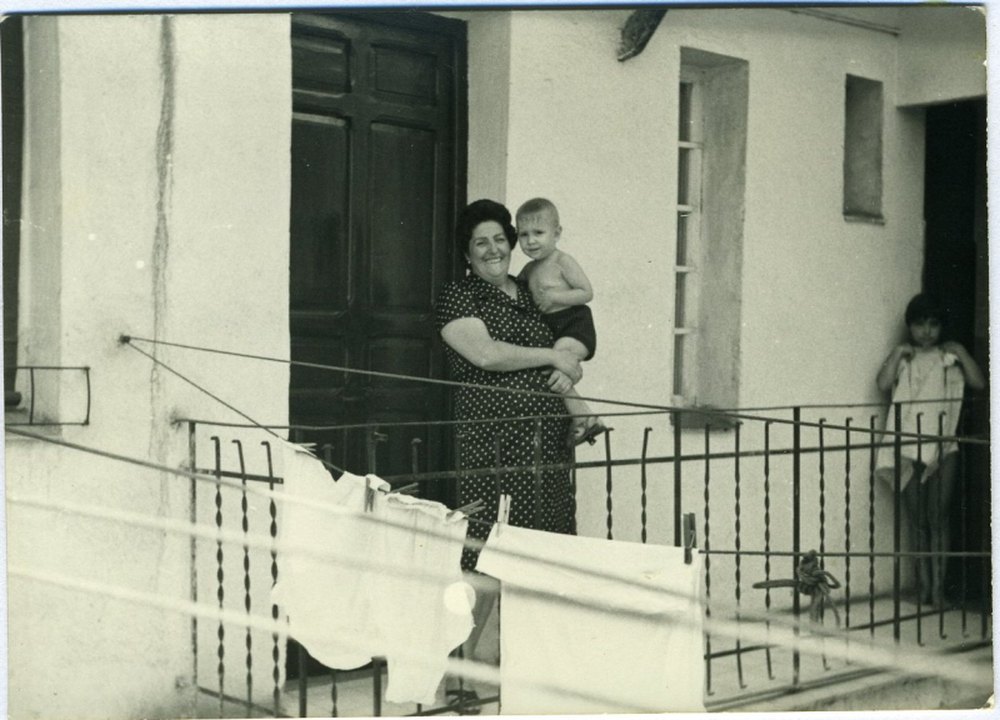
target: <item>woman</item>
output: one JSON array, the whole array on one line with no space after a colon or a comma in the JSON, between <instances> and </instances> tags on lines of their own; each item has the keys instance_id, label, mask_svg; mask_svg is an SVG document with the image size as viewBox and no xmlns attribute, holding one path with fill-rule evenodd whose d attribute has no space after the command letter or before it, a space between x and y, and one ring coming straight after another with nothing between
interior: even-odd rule
<instances>
[{"instance_id":1,"label":"woman","mask_svg":"<svg viewBox=\"0 0 1000 720\"><path fill-rule=\"evenodd\" d=\"M457 425L460 434L460 469L497 467L497 436L499 436L499 467L529 466L535 463L535 421L503 419L542 415L540 464L568 463L572 456L566 442L570 425L560 393L567 392L582 375L578 359L570 353L552 349L553 339L526 285L508 273L516 235L508 209L492 200L478 200L462 210L456 230L457 249L466 258L470 271L465 278L444 287L436 302L436 319L442 337L451 378L461 382L514 390L552 391L553 395L531 394L465 387L458 389L454 413L459 421L501 420ZM482 519L496 518L499 492L512 496L509 524L568 534L575 531L569 470L543 470L536 517L534 472L470 475L459 482L460 504L483 500ZM492 594L479 591L474 612L476 627L466 647L469 658L492 606ZM468 536L484 539L489 529L487 524L471 522ZM467 547L462 560L463 569L473 570L478 553Z\"/></svg>"}]
</instances>

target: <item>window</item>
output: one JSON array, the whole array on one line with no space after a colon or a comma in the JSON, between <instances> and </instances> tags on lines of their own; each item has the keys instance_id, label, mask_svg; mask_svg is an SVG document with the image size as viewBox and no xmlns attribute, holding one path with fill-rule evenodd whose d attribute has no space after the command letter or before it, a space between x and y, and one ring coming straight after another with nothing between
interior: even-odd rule
<instances>
[{"instance_id":1,"label":"window","mask_svg":"<svg viewBox=\"0 0 1000 720\"><path fill-rule=\"evenodd\" d=\"M843 214L848 219L882 222L882 170L883 90L882 83L847 74L845 95Z\"/></svg>"},{"instance_id":2,"label":"window","mask_svg":"<svg viewBox=\"0 0 1000 720\"><path fill-rule=\"evenodd\" d=\"M697 365L694 352L696 346L699 268L701 203L701 165L703 146L701 139L701 98L699 84L692 79L693 73L683 73L680 85L677 155L678 159L677 235L676 242L675 274L673 395L677 398L690 397L696 384Z\"/></svg>"},{"instance_id":3,"label":"window","mask_svg":"<svg viewBox=\"0 0 1000 720\"><path fill-rule=\"evenodd\" d=\"M748 90L748 64L743 60L683 47L678 98L676 237L674 274L673 373L674 403L691 407L735 407L738 403L739 349Z\"/></svg>"}]
</instances>

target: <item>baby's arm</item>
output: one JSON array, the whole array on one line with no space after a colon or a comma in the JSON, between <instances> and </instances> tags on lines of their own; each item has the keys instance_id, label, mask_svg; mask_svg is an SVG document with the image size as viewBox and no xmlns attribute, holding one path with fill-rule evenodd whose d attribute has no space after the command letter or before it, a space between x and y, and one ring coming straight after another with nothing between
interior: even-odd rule
<instances>
[{"instance_id":1,"label":"baby's arm","mask_svg":"<svg viewBox=\"0 0 1000 720\"><path fill-rule=\"evenodd\" d=\"M975 390L980 390L986 387L986 380L980 368L976 362L964 347L959 342L949 341L942 344L942 349L955 355L962 369L966 384L971 388Z\"/></svg>"},{"instance_id":2,"label":"baby's arm","mask_svg":"<svg viewBox=\"0 0 1000 720\"><path fill-rule=\"evenodd\" d=\"M558 259L563 278L569 287L565 289L549 289L545 291L546 299L552 304L560 306L570 306L586 304L593 299L593 290L588 278L579 264L567 253L563 252Z\"/></svg>"}]
</instances>

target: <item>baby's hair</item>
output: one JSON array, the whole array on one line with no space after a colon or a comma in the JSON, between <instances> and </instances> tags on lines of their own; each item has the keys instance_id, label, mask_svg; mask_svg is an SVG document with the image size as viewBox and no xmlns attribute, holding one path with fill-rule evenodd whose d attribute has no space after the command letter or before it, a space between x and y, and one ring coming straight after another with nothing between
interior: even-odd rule
<instances>
[{"instance_id":1,"label":"baby's hair","mask_svg":"<svg viewBox=\"0 0 1000 720\"><path fill-rule=\"evenodd\" d=\"M517 219L547 211L552 213L555 225L559 225L559 213L554 203L547 199L538 197L531 199L523 203L518 209L515 216Z\"/></svg>"},{"instance_id":2,"label":"baby's hair","mask_svg":"<svg viewBox=\"0 0 1000 720\"><path fill-rule=\"evenodd\" d=\"M937 298L927 293L920 293L913 297L909 302L906 308L905 315L905 322L907 326L926 320L935 320L943 326L946 318L945 313Z\"/></svg>"}]
</instances>

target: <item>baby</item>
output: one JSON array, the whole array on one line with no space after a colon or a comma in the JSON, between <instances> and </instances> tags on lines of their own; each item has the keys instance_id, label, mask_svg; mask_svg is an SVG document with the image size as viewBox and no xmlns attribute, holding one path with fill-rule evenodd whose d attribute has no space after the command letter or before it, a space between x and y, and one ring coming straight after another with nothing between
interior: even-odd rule
<instances>
[{"instance_id":1,"label":"baby","mask_svg":"<svg viewBox=\"0 0 1000 720\"><path fill-rule=\"evenodd\" d=\"M587 304L593 297L592 287L584 271L573 257L556 247L561 234L558 212L553 202L543 198L536 198L523 203L516 213L518 241L522 251L532 260L521 271L520 277L526 281L546 323L556 338L554 348L571 352L582 361L593 357L596 347L596 333L591 312ZM567 409L574 419L569 444L574 446L585 441L594 444L595 438L608 429L574 390L570 390L565 399Z\"/></svg>"}]
</instances>

